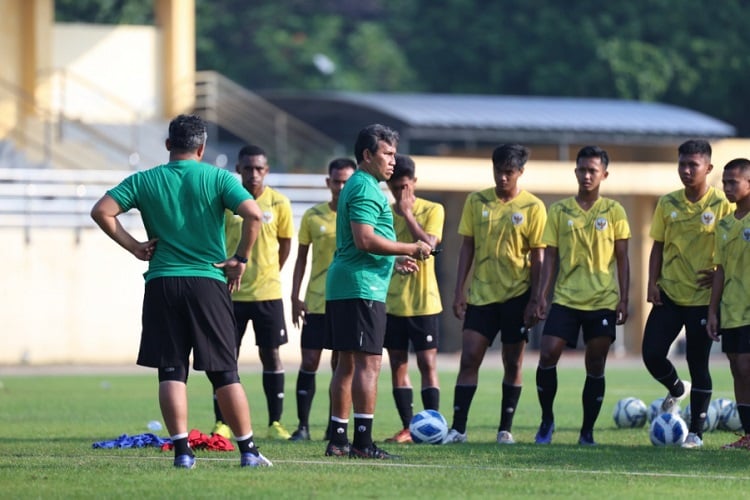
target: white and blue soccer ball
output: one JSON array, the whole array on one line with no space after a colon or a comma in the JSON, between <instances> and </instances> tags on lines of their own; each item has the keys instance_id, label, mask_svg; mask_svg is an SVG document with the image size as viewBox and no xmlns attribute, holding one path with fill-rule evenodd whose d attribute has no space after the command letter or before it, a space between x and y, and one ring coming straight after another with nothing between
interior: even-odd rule
<instances>
[{"instance_id":1,"label":"white and blue soccer ball","mask_svg":"<svg viewBox=\"0 0 750 500\"><path fill-rule=\"evenodd\" d=\"M648 409L643 401L634 397L627 397L617 401L613 413L613 419L617 428L632 428L643 427L646 422Z\"/></svg>"},{"instance_id":2,"label":"white and blue soccer ball","mask_svg":"<svg viewBox=\"0 0 750 500\"><path fill-rule=\"evenodd\" d=\"M717 429L726 430L726 423L734 408L734 403L731 399L723 398L717 398L709 404L716 409L718 416L718 420Z\"/></svg>"},{"instance_id":3,"label":"white and blue soccer ball","mask_svg":"<svg viewBox=\"0 0 750 500\"><path fill-rule=\"evenodd\" d=\"M717 407L711 404L709 404L703 426L702 432L710 432L715 430L719 422L719 415ZM688 427L690 427L692 418L691 411L691 405L687 405L681 414L682 417Z\"/></svg>"},{"instance_id":4,"label":"white and blue soccer ball","mask_svg":"<svg viewBox=\"0 0 750 500\"><path fill-rule=\"evenodd\" d=\"M415 443L441 444L447 435L449 430L447 421L437 410L429 409L420 412L414 415L409 425L410 434L413 441Z\"/></svg>"},{"instance_id":5,"label":"white and blue soccer ball","mask_svg":"<svg viewBox=\"0 0 750 500\"><path fill-rule=\"evenodd\" d=\"M742 425L737 408L737 404L733 402L731 406L731 410L727 413L726 419L723 423L723 428L728 431L735 432L741 431L743 429Z\"/></svg>"},{"instance_id":6,"label":"white and blue soccer ball","mask_svg":"<svg viewBox=\"0 0 750 500\"><path fill-rule=\"evenodd\" d=\"M678 414L672 413L661 413L655 417L650 426L650 439L653 445L658 446L680 446L686 439L688 432L688 428L684 421Z\"/></svg>"},{"instance_id":7,"label":"white and blue soccer ball","mask_svg":"<svg viewBox=\"0 0 750 500\"><path fill-rule=\"evenodd\" d=\"M650 403L648 410L648 422L653 422L656 416L662 413L661 407L663 402L665 398L661 397L656 399ZM680 408L679 404L675 404L671 412L672 413L680 414Z\"/></svg>"}]
</instances>

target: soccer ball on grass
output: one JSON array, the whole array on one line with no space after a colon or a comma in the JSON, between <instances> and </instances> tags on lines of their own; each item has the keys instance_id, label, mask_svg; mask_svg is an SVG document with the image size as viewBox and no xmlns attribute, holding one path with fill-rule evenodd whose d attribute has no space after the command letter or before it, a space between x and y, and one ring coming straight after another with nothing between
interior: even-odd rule
<instances>
[{"instance_id":1,"label":"soccer ball on grass","mask_svg":"<svg viewBox=\"0 0 750 500\"><path fill-rule=\"evenodd\" d=\"M449 432L447 420L436 410L428 409L415 414L409 425L410 434L414 443L441 444Z\"/></svg>"},{"instance_id":2,"label":"soccer ball on grass","mask_svg":"<svg viewBox=\"0 0 750 500\"><path fill-rule=\"evenodd\" d=\"M616 403L613 413L613 420L618 428L635 428L644 426L647 418L647 407L643 401L634 397L628 397L620 400Z\"/></svg>"},{"instance_id":3,"label":"soccer ball on grass","mask_svg":"<svg viewBox=\"0 0 750 500\"><path fill-rule=\"evenodd\" d=\"M650 426L650 439L653 445L658 446L680 446L685 440L688 433L688 429L683 419L678 414L668 413L661 413L655 417Z\"/></svg>"}]
</instances>

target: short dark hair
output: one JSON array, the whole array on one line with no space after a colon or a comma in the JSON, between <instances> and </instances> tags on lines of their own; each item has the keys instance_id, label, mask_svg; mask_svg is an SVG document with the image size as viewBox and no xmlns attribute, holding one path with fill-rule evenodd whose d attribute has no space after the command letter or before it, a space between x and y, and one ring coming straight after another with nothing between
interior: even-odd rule
<instances>
[{"instance_id":1,"label":"short dark hair","mask_svg":"<svg viewBox=\"0 0 750 500\"><path fill-rule=\"evenodd\" d=\"M678 148L678 155L688 155L701 154L705 156L710 160L712 153L712 149L708 141L702 140L697 140L693 139L685 142L681 144Z\"/></svg>"},{"instance_id":2,"label":"short dark hair","mask_svg":"<svg viewBox=\"0 0 750 500\"><path fill-rule=\"evenodd\" d=\"M169 136L168 136L171 152L183 153L196 151L201 146L205 144L207 137L207 129L204 120L196 115L191 115L181 114L172 119L169 125Z\"/></svg>"},{"instance_id":3,"label":"short dark hair","mask_svg":"<svg viewBox=\"0 0 750 500\"><path fill-rule=\"evenodd\" d=\"M240 150L238 154L238 160L245 156L267 156L266 152L260 147L256 145L244 145Z\"/></svg>"},{"instance_id":4,"label":"short dark hair","mask_svg":"<svg viewBox=\"0 0 750 500\"><path fill-rule=\"evenodd\" d=\"M351 168L356 171L357 166L355 162L349 158L336 158L329 163L328 168L328 174L331 175L334 170L339 170L347 168Z\"/></svg>"},{"instance_id":5,"label":"short dark hair","mask_svg":"<svg viewBox=\"0 0 750 500\"><path fill-rule=\"evenodd\" d=\"M609 162L609 158L608 154L605 150L598 146L585 146L579 150L576 159L576 163L577 165L580 159L591 158L598 158L600 161L605 171L608 166Z\"/></svg>"},{"instance_id":6,"label":"short dark hair","mask_svg":"<svg viewBox=\"0 0 750 500\"><path fill-rule=\"evenodd\" d=\"M415 164L412 158L406 155L396 154L395 157L395 164L392 176L390 177L389 182L403 177L410 179L415 179Z\"/></svg>"},{"instance_id":7,"label":"short dark hair","mask_svg":"<svg viewBox=\"0 0 750 500\"><path fill-rule=\"evenodd\" d=\"M530 153L528 148L519 144L502 144L494 149L492 156L492 162L494 167L502 167L506 165L519 170L523 168L528 160Z\"/></svg>"},{"instance_id":8,"label":"short dark hair","mask_svg":"<svg viewBox=\"0 0 750 500\"><path fill-rule=\"evenodd\" d=\"M357 163L363 162L364 156L364 151L368 150L374 155L377 151L379 142L382 141L392 146L397 146L399 139L399 133L386 126L379 124L371 124L359 131L355 144L354 151Z\"/></svg>"},{"instance_id":9,"label":"short dark hair","mask_svg":"<svg viewBox=\"0 0 750 500\"><path fill-rule=\"evenodd\" d=\"M750 171L750 160L743 158L737 158L728 162L724 167L724 171L737 169L744 173Z\"/></svg>"}]
</instances>

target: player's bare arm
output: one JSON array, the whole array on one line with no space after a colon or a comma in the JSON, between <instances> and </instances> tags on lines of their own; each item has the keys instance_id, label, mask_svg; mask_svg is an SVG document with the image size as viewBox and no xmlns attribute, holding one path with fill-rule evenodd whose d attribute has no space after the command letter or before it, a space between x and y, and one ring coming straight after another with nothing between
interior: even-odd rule
<instances>
[{"instance_id":1,"label":"player's bare arm","mask_svg":"<svg viewBox=\"0 0 750 500\"><path fill-rule=\"evenodd\" d=\"M649 258L647 294L647 301L655 305L662 305L659 289L657 285L658 278L660 277L663 258L663 253L664 243L662 242L654 241L652 247Z\"/></svg>"},{"instance_id":2,"label":"player's bare arm","mask_svg":"<svg viewBox=\"0 0 750 500\"><path fill-rule=\"evenodd\" d=\"M151 259L156 248L158 238L153 238L145 242L141 242L135 239L121 224L117 216L123 212L118 203L110 196L105 194L101 199L97 201L91 211L91 217L97 224L108 236L133 255L140 260L147 261Z\"/></svg>"},{"instance_id":3,"label":"player's bare arm","mask_svg":"<svg viewBox=\"0 0 750 500\"><path fill-rule=\"evenodd\" d=\"M615 240L615 253L618 276L619 292L620 299L616 308L616 324L621 325L627 321L628 315L629 291L630 273L628 251L628 239Z\"/></svg>"}]
</instances>

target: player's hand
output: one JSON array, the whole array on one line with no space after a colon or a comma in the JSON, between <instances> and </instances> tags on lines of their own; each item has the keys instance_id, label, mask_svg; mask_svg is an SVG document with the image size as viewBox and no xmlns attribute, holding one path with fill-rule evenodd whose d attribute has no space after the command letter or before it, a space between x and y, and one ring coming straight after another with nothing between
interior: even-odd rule
<instances>
[{"instance_id":1,"label":"player's hand","mask_svg":"<svg viewBox=\"0 0 750 500\"><path fill-rule=\"evenodd\" d=\"M158 238L153 238L145 242L139 242L137 246L132 250L133 255L140 260L145 261L149 261L153 256L154 251L155 251Z\"/></svg>"},{"instance_id":2,"label":"player's hand","mask_svg":"<svg viewBox=\"0 0 750 500\"><path fill-rule=\"evenodd\" d=\"M697 271L697 277L696 282L700 288L711 288L713 283L713 276L716 270L712 269L706 269Z\"/></svg>"},{"instance_id":3,"label":"player's hand","mask_svg":"<svg viewBox=\"0 0 750 500\"><path fill-rule=\"evenodd\" d=\"M541 321L546 319L547 311L547 299L543 297L538 299L537 298L534 314L537 322Z\"/></svg>"},{"instance_id":4,"label":"player's hand","mask_svg":"<svg viewBox=\"0 0 750 500\"><path fill-rule=\"evenodd\" d=\"M616 308L616 325L620 325L624 324L627 320L628 316L628 306L627 302L621 300L618 304Z\"/></svg>"},{"instance_id":5,"label":"player's hand","mask_svg":"<svg viewBox=\"0 0 750 500\"><path fill-rule=\"evenodd\" d=\"M213 264L215 267L223 269L227 279L227 283L230 293L240 290L241 284L241 280L246 268L246 264L240 262L233 257L231 257L222 262Z\"/></svg>"},{"instance_id":6,"label":"player's hand","mask_svg":"<svg viewBox=\"0 0 750 500\"><path fill-rule=\"evenodd\" d=\"M719 325L718 318L716 314L709 314L707 318L706 329L708 335L713 341L717 342L720 340L719 329Z\"/></svg>"},{"instance_id":7,"label":"player's hand","mask_svg":"<svg viewBox=\"0 0 750 500\"><path fill-rule=\"evenodd\" d=\"M306 324L306 320L305 317L307 313L307 310L305 302L296 298L292 298L291 302L292 306L292 320L295 327L298 328L302 325Z\"/></svg>"},{"instance_id":8,"label":"player's hand","mask_svg":"<svg viewBox=\"0 0 750 500\"><path fill-rule=\"evenodd\" d=\"M465 293L456 294L453 305L453 310L454 316L460 320L464 319L467 306L467 301Z\"/></svg>"},{"instance_id":9,"label":"player's hand","mask_svg":"<svg viewBox=\"0 0 750 500\"><path fill-rule=\"evenodd\" d=\"M422 240L418 240L415 244L415 249L411 255L414 258L420 260L425 260L429 258L433 250L432 246Z\"/></svg>"},{"instance_id":10,"label":"player's hand","mask_svg":"<svg viewBox=\"0 0 750 500\"><path fill-rule=\"evenodd\" d=\"M532 299L527 304L524 310L524 326L527 330L533 327L539 320L536 315L537 301Z\"/></svg>"},{"instance_id":11,"label":"player's hand","mask_svg":"<svg viewBox=\"0 0 750 500\"><path fill-rule=\"evenodd\" d=\"M404 275L410 274L419 271L419 266L415 259L411 257L407 256L398 256L395 261L394 268L397 273Z\"/></svg>"},{"instance_id":12,"label":"player's hand","mask_svg":"<svg viewBox=\"0 0 750 500\"><path fill-rule=\"evenodd\" d=\"M405 184L399 193L399 197L396 201L397 208L400 213L412 212L414 203L416 198L413 188L410 184Z\"/></svg>"},{"instance_id":13,"label":"player's hand","mask_svg":"<svg viewBox=\"0 0 750 500\"><path fill-rule=\"evenodd\" d=\"M663 305L661 299L661 295L660 290L657 285L653 284L653 285L649 284L647 288L647 302L651 303L656 306L659 306Z\"/></svg>"}]
</instances>

